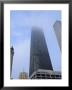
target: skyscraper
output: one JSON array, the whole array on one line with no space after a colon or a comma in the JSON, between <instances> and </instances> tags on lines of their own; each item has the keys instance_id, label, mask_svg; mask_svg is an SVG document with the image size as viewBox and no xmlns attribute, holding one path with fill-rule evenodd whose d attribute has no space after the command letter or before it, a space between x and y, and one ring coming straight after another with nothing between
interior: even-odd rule
<instances>
[{"instance_id":1,"label":"skyscraper","mask_svg":"<svg viewBox=\"0 0 72 90\"><path fill-rule=\"evenodd\" d=\"M11 52L10 50L11 56L10 67L10 76L11 78L12 68L13 60L14 52L14 48L12 47L10 48Z\"/></svg>"},{"instance_id":2,"label":"skyscraper","mask_svg":"<svg viewBox=\"0 0 72 90\"><path fill-rule=\"evenodd\" d=\"M60 49L61 51L61 21L57 21L55 22L53 28L54 26L54 29L56 36Z\"/></svg>"},{"instance_id":3,"label":"skyscraper","mask_svg":"<svg viewBox=\"0 0 72 90\"><path fill-rule=\"evenodd\" d=\"M45 39L43 32L40 28L34 27L33 29L32 27L31 38L31 42L30 55L30 65L29 76L31 76L33 72L39 69L42 69L45 70L43 69L48 70L53 70L50 58L48 51L48 50Z\"/></svg>"}]
</instances>

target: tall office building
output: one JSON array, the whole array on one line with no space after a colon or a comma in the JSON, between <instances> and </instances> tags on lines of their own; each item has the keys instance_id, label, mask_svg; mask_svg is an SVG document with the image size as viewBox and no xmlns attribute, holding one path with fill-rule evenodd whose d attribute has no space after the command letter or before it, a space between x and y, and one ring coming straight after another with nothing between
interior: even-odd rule
<instances>
[{"instance_id":1,"label":"tall office building","mask_svg":"<svg viewBox=\"0 0 72 90\"><path fill-rule=\"evenodd\" d=\"M31 42L30 55L30 66L29 75L30 77L33 73L35 71L39 69L48 70L53 70L50 58L48 51L48 50L45 39L43 31L39 28L35 27L33 29L32 27L31 38Z\"/></svg>"},{"instance_id":2,"label":"tall office building","mask_svg":"<svg viewBox=\"0 0 72 90\"><path fill-rule=\"evenodd\" d=\"M10 78L12 73L12 68L13 60L14 52L14 48L12 46L10 49L11 56L9 57L11 57L10 66Z\"/></svg>"},{"instance_id":3,"label":"tall office building","mask_svg":"<svg viewBox=\"0 0 72 90\"><path fill-rule=\"evenodd\" d=\"M54 26L54 30L57 38L57 40L61 51L61 21L57 21L55 22L53 28Z\"/></svg>"}]
</instances>

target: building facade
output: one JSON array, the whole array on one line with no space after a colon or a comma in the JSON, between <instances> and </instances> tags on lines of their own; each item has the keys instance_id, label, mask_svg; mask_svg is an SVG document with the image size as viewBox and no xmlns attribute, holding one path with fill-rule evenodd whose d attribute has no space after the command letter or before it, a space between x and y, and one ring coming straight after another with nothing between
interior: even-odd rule
<instances>
[{"instance_id":1,"label":"building facade","mask_svg":"<svg viewBox=\"0 0 72 90\"><path fill-rule=\"evenodd\" d=\"M30 77L33 73L34 72L39 69L49 70L53 70L50 58L48 51L48 50L45 39L43 31L39 28L35 27L32 28L31 37L31 42L30 55L30 66L29 75Z\"/></svg>"}]
</instances>

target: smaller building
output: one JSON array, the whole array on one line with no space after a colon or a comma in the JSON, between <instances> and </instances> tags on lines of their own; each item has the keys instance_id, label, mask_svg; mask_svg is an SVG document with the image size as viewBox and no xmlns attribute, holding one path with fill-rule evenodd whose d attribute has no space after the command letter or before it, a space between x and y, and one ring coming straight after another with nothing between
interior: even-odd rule
<instances>
[{"instance_id":1,"label":"smaller building","mask_svg":"<svg viewBox=\"0 0 72 90\"><path fill-rule=\"evenodd\" d=\"M28 74L25 72L21 72L19 76L19 79L28 79Z\"/></svg>"},{"instance_id":2,"label":"smaller building","mask_svg":"<svg viewBox=\"0 0 72 90\"><path fill-rule=\"evenodd\" d=\"M39 69L33 73L30 77L30 79L61 79L61 72L51 70L47 70Z\"/></svg>"}]
</instances>

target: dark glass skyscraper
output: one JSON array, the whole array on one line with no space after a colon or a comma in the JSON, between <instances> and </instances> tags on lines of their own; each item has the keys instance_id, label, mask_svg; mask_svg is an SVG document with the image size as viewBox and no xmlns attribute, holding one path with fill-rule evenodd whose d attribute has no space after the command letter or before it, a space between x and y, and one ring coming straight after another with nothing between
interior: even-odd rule
<instances>
[{"instance_id":1,"label":"dark glass skyscraper","mask_svg":"<svg viewBox=\"0 0 72 90\"><path fill-rule=\"evenodd\" d=\"M31 38L31 42L30 55L30 65L29 76L31 76L31 74L35 71L39 69L52 70L53 70L50 58L47 47L44 35L41 29L39 28L34 27L33 29L32 27Z\"/></svg>"}]
</instances>

